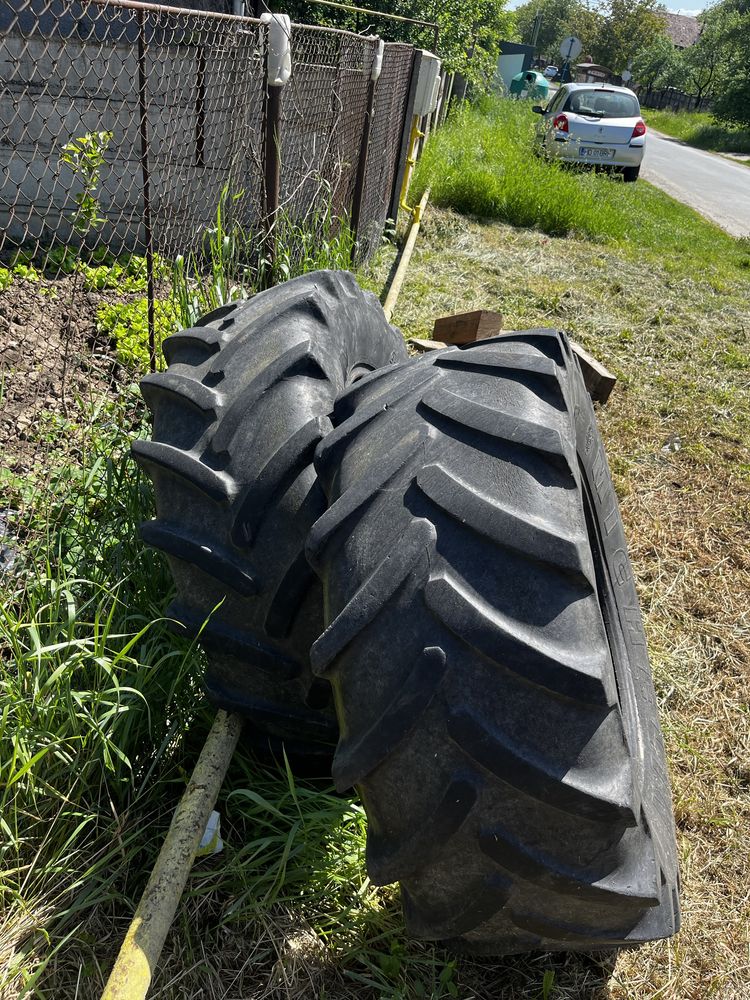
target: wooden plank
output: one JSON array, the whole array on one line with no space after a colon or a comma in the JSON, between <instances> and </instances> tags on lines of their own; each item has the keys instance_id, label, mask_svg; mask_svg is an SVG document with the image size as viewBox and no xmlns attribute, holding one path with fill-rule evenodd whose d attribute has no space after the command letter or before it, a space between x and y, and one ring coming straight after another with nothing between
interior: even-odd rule
<instances>
[{"instance_id":1,"label":"wooden plank","mask_svg":"<svg viewBox=\"0 0 750 1000\"><path fill-rule=\"evenodd\" d=\"M444 349L448 346L444 343L433 340L412 337L407 340L407 344L412 347L421 352L425 352L433 350L440 350Z\"/></svg>"},{"instance_id":2,"label":"wooden plank","mask_svg":"<svg viewBox=\"0 0 750 1000\"><path fill-rule=\"evenodd\" d=\"M502 331L502 317L500 313L488 310L476 310L471 312L440 318L435 321L433 332L434 339L448 344L466 344L496 336Z\"/></svg>"},{"instance_id":3,"label":"wooden plank","mask_svg":"<svg viewBox=\"0 0 750 1000\"><path fill-rule=\"evenodd\" d=\"M571 340L570 344L579 361L586 388L592 399L602 404L606 403L617 381L616 376L610 372L598 361L594 358L579 344Z\"/></svg>"}]
</instances>

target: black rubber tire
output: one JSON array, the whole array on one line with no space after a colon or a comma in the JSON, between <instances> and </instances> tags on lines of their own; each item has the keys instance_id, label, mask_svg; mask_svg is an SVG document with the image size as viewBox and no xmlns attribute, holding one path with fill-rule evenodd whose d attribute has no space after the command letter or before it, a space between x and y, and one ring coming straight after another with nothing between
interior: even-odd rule
<instances>
[{"instance_id":1,"label":"black rubber tire","mask_svg":"<svg viewBox=\"0 0 750 1000\"><path fill-rule=\"evenodd\" d=\"M629 183L636 182L639 176L640 170L640 166L635 167L624 167L622 172L624 182Z\"/></svg>"},{"instance_id":2,"label":"black rubber tire","mask_svg":"<svg viewBox=\"0 0 750 1000\"><path fill-rule=\"evenodd\" d=\"M328 627L312 648L312 669L332 682L341 735L332 770L338 789L357 786L368 816L367 868L376 885L400 881L408 930L417 936L484 953L605 948L671 935L678 927L678 872L669 785L640 612L617 504L593 410L565 335L543 330L522 332L434 354L369 379L342 395L333 418L338 427L318 447L315 466L332 505L311 530L307 556L323 580Z\"/></svg>"},{"instance_id":3,"label":"black rubber tire","mask_svg":"<svg viewBox=\"0 0 750 1000\"><path fill-rule=\"evenodd\" d=\"M168 338L163 346L169 369L142 379L141 390L153 414L153 439L133 442L133 455L149 472L155 488L157 518L141 526L144 540L167 554L179 596L166 613L199 637L209 659L204 684L212 703L252 719L251 732L283 740L290 751L330 753L338 734L328 684L314 679L309 666L309 647L322 629L322 587L305 560L304 547L309 527L325 509L325 498L317 483L313 463L314 448L331 428L329 417L336 396L360 374L407 358L402 335L388 324L374 295L361 291L351 273L322 271L300 277L242 302L219 308L191 328Z\"/></svg>"}]
</instances>

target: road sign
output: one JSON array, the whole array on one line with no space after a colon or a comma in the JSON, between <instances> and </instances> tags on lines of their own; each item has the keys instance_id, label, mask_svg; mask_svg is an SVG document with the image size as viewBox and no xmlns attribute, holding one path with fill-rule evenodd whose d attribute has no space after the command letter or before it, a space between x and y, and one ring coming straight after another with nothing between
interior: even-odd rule
<instances>
[{"instance_id":1,"label":"road sign","mask_svg":"<svg viewBox=\"0 0 750 1000\"><path fill-rule=\"evenodd\" d=\"M628 82L632 79L632 73L626 69L621 74L621 78L624 84Z\"/></svg>"},{"instance_id":2,"label":"road sign","mask_svg":"<svg viewBox=\"0 0 750 1000\"><path fill-rule=\"evenodd\" d=\"M559 52L563 59L568 60L576 59L579 55L582 49L582 42L576 36L568 36L563 41L560 46Z\"/></svg>"}]
</instances>

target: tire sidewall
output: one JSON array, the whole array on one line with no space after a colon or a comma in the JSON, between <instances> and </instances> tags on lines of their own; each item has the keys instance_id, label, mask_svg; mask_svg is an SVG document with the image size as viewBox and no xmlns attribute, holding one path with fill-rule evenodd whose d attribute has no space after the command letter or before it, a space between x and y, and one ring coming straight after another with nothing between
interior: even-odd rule
<instances>
[{"instance_id":1,"label":"tire sidewall","mask_svg":"<svg viewBox=\"0 0 750 1000\"><path fill-rule=\"evenodd\" d=\"M641 798L647 821L661 847L661 865L676 877L676 853L670 788L658 709L641 610L618 502L596 416L576 360L574 399L573 407L577 455L583 490L587 490L598 539L589 538L592 550L598 546L605 573L605 593L599 592L600 607L607 608L619 637L612 649L614 668L621 697L620 708L626 733L630 733L635 744L630 747Z\"/></svg>"}]
</instances>

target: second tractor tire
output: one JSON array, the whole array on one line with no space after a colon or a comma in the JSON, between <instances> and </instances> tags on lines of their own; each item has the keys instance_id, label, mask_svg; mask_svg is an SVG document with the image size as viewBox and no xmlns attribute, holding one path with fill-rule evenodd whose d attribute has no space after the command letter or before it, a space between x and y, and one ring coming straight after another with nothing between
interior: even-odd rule
<instances>
[{"instance_id":1,"label":"second tractor tire","mask_svg":"<svg viewBox=\"0 0 750 1000\"><path fill-rule=\"evenodd\" d=\"M619 512L595 418L576 360L564 335L537 329L444 351L363 380L340 398L335 413L336 429L319 444L315 465L331 506L311 530L307 555L324 582L327 628L312 649L313 670L332 682L341 730L333 774L339 790L357 786L368 816L367 865L376 885L400 881L407 927L414 935L477 952L504 954L534 950L586 950L630 944L671 935L679 925L678 874L669 784L641 618Z\"/></svg>"}]
</instances>

